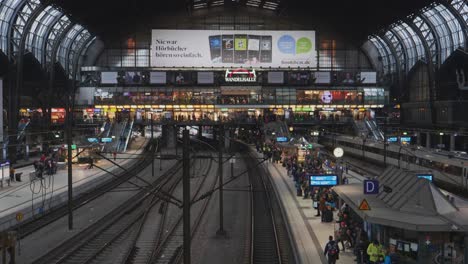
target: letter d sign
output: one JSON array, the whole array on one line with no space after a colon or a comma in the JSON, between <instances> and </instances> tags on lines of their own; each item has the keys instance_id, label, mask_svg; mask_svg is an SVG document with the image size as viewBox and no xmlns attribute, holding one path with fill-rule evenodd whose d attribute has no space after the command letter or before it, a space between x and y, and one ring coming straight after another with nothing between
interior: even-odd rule
<instances>
[{"instance_id":1,"label":"letter d sign","mask_svg":"<svg viewBox=\"0 0 468 264\"><path fill-rule=\"evenodd\" d=\"M364 194L378 194L379 190L379 182L375 180L364 180Z\"/></svg>"}]
</instances>

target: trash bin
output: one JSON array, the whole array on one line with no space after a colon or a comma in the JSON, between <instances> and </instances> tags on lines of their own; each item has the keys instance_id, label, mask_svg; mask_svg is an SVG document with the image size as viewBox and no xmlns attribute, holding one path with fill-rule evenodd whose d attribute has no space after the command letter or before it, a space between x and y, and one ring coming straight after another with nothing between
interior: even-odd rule
<instances>
[{"instance_id":1,"label":"trash bin","mask_svg":"<svg viewBox=\"0 0 468 264\"><path fill-rule=\"evenodd\" d=\"M22 172L20 173L16 173L15 176L15 180L19 182L21 182L21 177L23 173Z\"/></svg>"}]
</instances>

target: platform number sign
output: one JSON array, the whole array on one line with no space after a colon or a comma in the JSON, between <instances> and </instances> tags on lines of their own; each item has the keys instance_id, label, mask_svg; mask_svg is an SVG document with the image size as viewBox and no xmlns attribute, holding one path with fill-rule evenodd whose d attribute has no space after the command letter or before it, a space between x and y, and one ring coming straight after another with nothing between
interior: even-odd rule
<instances>
[{"instance_id":1,"label":"platform number sign","mask_svg":"<svg viewBox=\"0 0 468 264\"><path fill-rule=\"evenodd\" d=\"M17 222L21 222L22 221L24 217L23 213L20 212L16 214L16 220Z\"/></svg>"}]
</instances>

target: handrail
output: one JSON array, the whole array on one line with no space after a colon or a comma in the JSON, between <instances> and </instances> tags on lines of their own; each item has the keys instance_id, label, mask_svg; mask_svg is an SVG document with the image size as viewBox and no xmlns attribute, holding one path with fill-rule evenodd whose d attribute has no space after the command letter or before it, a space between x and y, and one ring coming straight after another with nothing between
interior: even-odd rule
<instances>
[{"instance_id":1,"label":"handrail","mask_svg":"<svg viewBox=\"0 0 468 264\"><path fill-rule=\"evenodd\" d=\"M130 139L133 127L134 122L133 119L130 123L129 127L128 128L128 132L125 134L127 134L124 146L123 152L126 152L128 146L129 140Z\"/></svg>"}]
</instances>

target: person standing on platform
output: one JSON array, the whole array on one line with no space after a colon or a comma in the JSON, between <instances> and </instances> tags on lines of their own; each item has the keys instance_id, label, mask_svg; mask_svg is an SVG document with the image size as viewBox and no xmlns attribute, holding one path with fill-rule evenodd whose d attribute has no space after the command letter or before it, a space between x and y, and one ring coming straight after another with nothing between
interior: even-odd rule
<instances>
[{"instance_id":1,"label":"person standing on platform","mask_svg":"<svg viewBox=\"0 0 468 264\"><path fill-rule=\"evenodd\" d=\"M328 264L334 264L337 262L335 261L339 259L339 248L336 241L333 240L333 236L329 236L329 241L326 245L324 251L324 255L328 257Z\"/></svg>"},{"instance_id":2,"label":"person standing on platform","mask_svg":"<svg viewBox=\"0 0 468 264\"><path fill-rule=\"evenodd\" d=\"M113 158L115 162L116 160L117 154L115 150L113 153Z\"/></svg>"},{"instance_id":3,"label":"person standing on platform","mask_svg":"<svg viewBox=\"0 0 468 264\"><path fill-rule=\"evenodd\" d=\"M13 166L14 165L11 165L10 170L10 180L11 182L15 181L15 170Z\"/></svg>"},{"instance_id":4,"label":"person standing on platform","mask_svg":"<svg viewBox=\"0 0 468 264\"><path fill-rule=\"evenodd\" d=\"M377 240L375 240L371 243L370 243L367 249L367 253L369 256L370 264L378 264L382 256L383 250L382 252L382 247Z\"/></svg>"}]
</instances>

